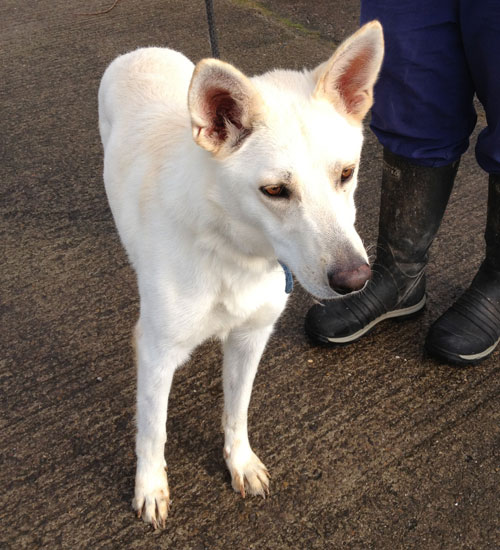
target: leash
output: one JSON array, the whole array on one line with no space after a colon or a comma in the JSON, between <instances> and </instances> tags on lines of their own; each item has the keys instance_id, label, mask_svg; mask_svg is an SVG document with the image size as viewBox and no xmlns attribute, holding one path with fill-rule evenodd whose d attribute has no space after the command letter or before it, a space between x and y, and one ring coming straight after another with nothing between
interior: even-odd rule
<instances>
[{"instance_id":1,"label":"leash","mask_svg":"<svg viewBox=\"0 0 500 550\"><path fill-rule=\"evenodd\" d=\"M213 5L213 0L205 0L207 18L209 34L211 49L213 58L220 58L215 20Z\"/></svg>"}]
</instances>

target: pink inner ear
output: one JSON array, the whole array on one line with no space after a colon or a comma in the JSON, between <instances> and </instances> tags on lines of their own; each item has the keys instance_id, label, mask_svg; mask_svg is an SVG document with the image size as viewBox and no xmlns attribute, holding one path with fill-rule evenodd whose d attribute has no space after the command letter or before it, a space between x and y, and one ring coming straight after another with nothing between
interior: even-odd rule
<instances>
[{"instance_id":1,"label":"pink inner ear","mask_svg":"<svg viewBox=\"0 0 500 550\"><path fill-rule=\"evenodd\" d=\"M210 124L206 132L210 135L216 134L218 140L224 141L227 137L227 124L230 123L238 129L242 129L241 116L241 110L237 103L228 90L220 88L213 88L206 91L205 95L204 110L207 118Z\"/></svg>"},{"instance_id":2,"label":"pink inner ear","mask_svg":"<svg viewBox=\"0 0 500 550\"><path fill-rule=\"evenodd\" d=\"M372 61L372 53L370 49L364 49L357 56L352 59L342 74L338 79L337 86L339 92L345 104L346 108L349 113L356 113L359 109L360 105L364 102L367 83L366 80L369 66Z\"/></svg>"}]
</instances>

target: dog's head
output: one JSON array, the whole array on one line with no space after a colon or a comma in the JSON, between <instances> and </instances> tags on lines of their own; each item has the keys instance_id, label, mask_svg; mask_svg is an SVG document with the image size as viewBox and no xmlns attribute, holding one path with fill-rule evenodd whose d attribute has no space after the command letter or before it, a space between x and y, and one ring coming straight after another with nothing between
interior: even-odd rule
<instances>
[{"instance_id":1,"label":"dog's head","mask_svg":"<svg viewBox=\"0 0 500 550\"><path fill-rule=\"evenodd\" d=\"M362 143L362 121L373 103L373 88L382 62L384 45L381 24L371 21L340 46L329 60L310 72L275 71L250 79L229 64L211 59L202 60L195 68L189 91L188 100L195 142L212 154L217 175L210 197L224 213L231 236L247 252L275 257L289 266L306 290L320 298L332 298L339 292L359 290L370 276L366 252L354 227L355 213L354 197Z\"/></svg>"}]
</instances>

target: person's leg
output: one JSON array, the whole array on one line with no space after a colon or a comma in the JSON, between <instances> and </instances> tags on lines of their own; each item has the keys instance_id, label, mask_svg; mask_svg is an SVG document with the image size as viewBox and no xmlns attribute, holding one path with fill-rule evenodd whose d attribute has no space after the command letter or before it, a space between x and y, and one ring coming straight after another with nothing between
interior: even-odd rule
<instances>
[{"instance_id":1,"label":"person's leg","mask_svg":"<svg viewBox=\"0 0 500 550\"><path fill-rule=\"evenodd\" d=\"M362 22L378 18L384 27L386 54L380 77L375 89L375 102L372 112L372 128L385 149L384 158L377 256L373 268L373 278L361 292L311 308L306 318L305 327L310 337L321 342L344 343L358 339L379 322L389 317L410 315L423 308L425 301L424 271L427 261L427 251L439 227L452 187L460 156L467 148L469 135L475 123L475 114L472 105L473 89L460 37L459 23L454 1L432 2L387 1L383 3L365 0L362 4Z\"/></svg>"},{"instance_id":2,"label":"person's leg","mask_svg":"<svg viewBox=\"0 0 500 550\"><path fill-rule=\"evenodd\" d=\"M492 354L500 342L500 175L490 175L486 235L486 256L470 286L458 300L432 325L426 339L426 349L429 354L439 359L460 365L476 364Z\"/></svg>"},{"instance_id":3,"label":"person's leg","mask_svg":"<svg viewBox=\"0 0 500 550\"><path fill-rule=\"evenodd\" d=\"M461 0L461 21L463 41L470 71L478 98L485 109L487 125L480 134L476 146L476 156L479 164L487 173L500 175L500 3L496 0L484 0L480 2L473 0Z\"/></svg>"},{"instance_id":4,"label":"person's leg","mask_svg":"<svg viewBox=\"0 0 500 550\"><path fill-rule=\"evenodd\" d=\"M487 221L485 233L486 249L485 258L470 286L454 305L431 326L426 342L426 349L430 354L446 361L464 365L478 362L490 355L500 342L500 100L500 78L499 63L500 41L500 3L491 0L480 3L469 0L462 0L461 5L461 25L466 54L478 97L485 109L487 126L480 134L476 146L476 157L481 167L490 173L489 180Z\"/></svg>"},{"instance_id":5,"label":"person's leg","mask_svg":"<svg viewBox=\"0 0 500 550\"><path fill-rule=\"evenodd\" d=\"M473 105L474 86L470 75L462 41L456 0L422 0L418 2L410 0L362 0L361 5L361 24L377 18L384 28L385 56L380 75L374 91L375 102L372 109L371 127L382 145L393 153L403 157L415 164L426 166L441 166L448 165L458 160L468 147L470 135L476 124L476 115Z\"/></svg>"}]
</instances>

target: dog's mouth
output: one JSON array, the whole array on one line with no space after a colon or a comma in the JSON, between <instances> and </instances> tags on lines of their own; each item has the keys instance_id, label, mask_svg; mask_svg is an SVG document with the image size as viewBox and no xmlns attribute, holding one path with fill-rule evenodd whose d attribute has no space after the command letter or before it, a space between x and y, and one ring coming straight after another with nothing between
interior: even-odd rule
<instances>
[{"instance_id":1,"label":"dog's mouth","mask_svg":"<svg viewBox=\"0 0 500 550\"><path fill-rule=\"evenodd\" d=\"M309 281L306 283L301 277L297 276L297 278L303 288L312 296L318 300L330 300L338 298L342 295L336 291L329 286L326 281L324 285L320 284L314 284Z\"/></svg>"},{"instance_id":2,"label":"dog's mouth","mask_svg":"<svg viewBox=\"0 0 500 550\"><path fill-rule=\"evenodd\" d=\"M353 292L358 292L347 289L337 288L332 289L340 296L344 296L352 293Z\"/></svg>"},{"instance_id":3,"label":"dog's mouth","mask_svg":"<svg viewBox=\"0 0 500 550\"><path fill-rule=\"evenodd\" d=\"M363 291L366 287L369 281L370 280L366 280L361 287L353 290L354 289L345 289L339 288L334 289L338 296L344 296L352 294L357 294Z\"/></svg>"}]
</instances>

